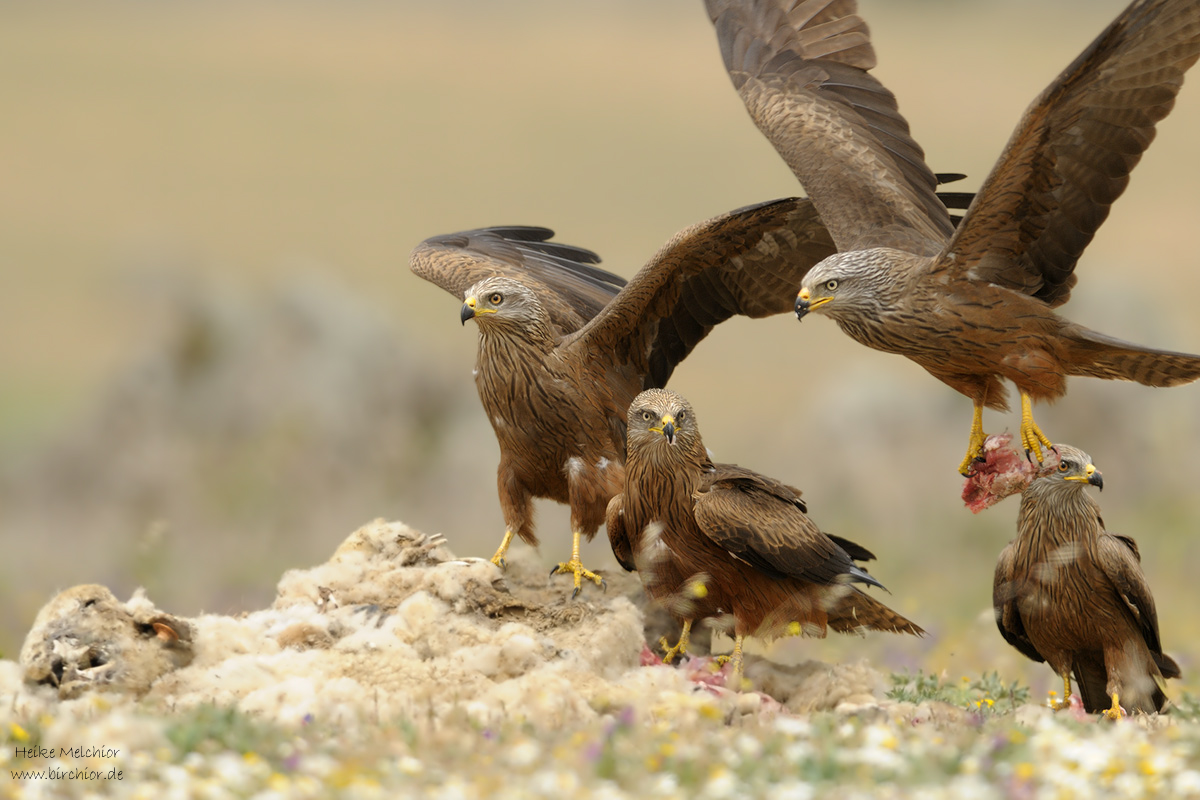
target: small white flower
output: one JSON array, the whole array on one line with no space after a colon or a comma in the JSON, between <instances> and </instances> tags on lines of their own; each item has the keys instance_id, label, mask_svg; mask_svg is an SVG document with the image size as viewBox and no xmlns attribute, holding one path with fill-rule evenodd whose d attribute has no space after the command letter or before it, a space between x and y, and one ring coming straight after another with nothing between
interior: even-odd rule
<instances>
[{"instance_id":1,"label":"small white flower","mask_svg":"<svg viewBox=\"0 0 1200 800\"><path fill-rule=\"evenodd\" d=\"M677 777L672 773L661 773L657 777L652 785L650 795L660 797L667 797L675 795L679 790L679 783Z\"/></svg>"},{"instance_id":2,"label":"small white flower","mask_svg":"<svg viewBox=\"0 0 1200 800\"><path fill-rule=\"evenodd\" d=\"M797 781L784 782L771 787L766 796L770 800L811 800L815 793L813 787L809 784Z\"/></svg>"},{"instance_id":3,"label":"small white flower","mask_svg":"<svg viewBox=\"0 0 1200 800\"><path fill-rule=\"evenodd\" d=\"M507 760L510 765L520 768L530 766L537 762L541 755L541 747L534 741L527 739L514 745L509 751L507 755Z\"/></svg>"},{"instance_id":4,"label":"small white flower","mask_svg":"<svg viewBox=\"0 0 1200 800\"><path fill-rule=\"evenodd\" d=\"M726 769L719 769L706 783L702 795L706 797L718 799L733 797L738 788L736 779L733 773Z\"/></svg>"},{"instance_id":5,"label":"small white flower","mask_svg":"<svg viewBox=\"0 0 1200 800\"><path fill-rule=\"evenodd\" d=\"M1180 772L1175 776L1171 784L1172 788L1172 794L1178 797L1200 795L1200 771L1188 769Z\"/></svg>"},{"instance_id":6,"label":"small white flower","mask_svg":"<svg viewBox=\"0 0 1200 800\"><path fill-rule=\"evenodd\" d=\"M807 736L811 734L812 726L807 720L800 717L781 715L775 719L775 728L778 732L788 736L798 737L803 736Z\"/></svg>"}]
</instances>

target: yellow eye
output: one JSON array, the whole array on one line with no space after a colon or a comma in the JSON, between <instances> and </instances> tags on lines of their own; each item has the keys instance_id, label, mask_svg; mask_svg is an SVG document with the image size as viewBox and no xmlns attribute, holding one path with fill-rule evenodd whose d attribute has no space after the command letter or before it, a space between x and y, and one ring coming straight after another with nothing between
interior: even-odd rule
<instances>
[{"instance_id":1,"label":"yellow eye","mask_svg":"<svg viewBox=\"0 0 1200 800\"><path fill-rule=\"evenodd\" d=\"M838 286L838 280L832 279L825 283L825 289L830 292L836 290Z\"/></svg>"},{"instance_id":2,"label":"yellow eye","mask_svg":"<svg viewBox=\"0 0 1200 800\"><path fill-rule=\"evenodd\" d=\"M492 294L489 298L489 302L494 305L498 305L502 303L503 297L501 293L497 292Z\"/></svg>"},{"instance_id":3,"label":"yellow eye","mask_svg":"<svg viewBox=\"0 0 1200 800\"><path fill-rule=\"evenodd\" d=\"M644 421L650 421L655 417L649 410L644 410L642 413L642 417Z\"/></svg>"},{"instance_id":4,"label":"yellow eye","mask_svg":"<svg viewBox=\"0 0 1200 800\"><path fill-rule=\"evenodd\" d=\"M677 421L682 422L686 417L686 411L679 411L675 418Z\"/></svg>"},{"instance_id":5,"label":"yellow eye","mask_svg":"<svg viewBox=\"0 0 1200 800\"><path fill-rule=\"evenodd\" d=\"M1069 465L1066 461L1061 461L1057 469L1061 472L1065 472L1069 470Z\"/></svg>"}]
</instances>

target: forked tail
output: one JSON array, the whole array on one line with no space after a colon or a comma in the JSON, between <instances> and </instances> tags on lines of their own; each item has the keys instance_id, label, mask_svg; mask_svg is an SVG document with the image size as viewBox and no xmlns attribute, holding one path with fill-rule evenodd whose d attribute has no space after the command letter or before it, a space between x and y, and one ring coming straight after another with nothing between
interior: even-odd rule
<instances>
[{"instance_id":1,"label":"forked tail","mask_svg":"<svg viewBox=\"0 0 1200 800\"><path fill-rule=\"evenodd\" d=\"M1155 387L1168 387L1189 383L1200 379L1200 356L1156 349L1130 343L1079 326L1065 335L1068 345L1067 374L1110 379L1128 380Z\"/></svg>"},{"instance_id":2,"label":"forked tail","mask_svg":"<svg viewBox=\"0 0 1200 800\"><path fill-rule=\"evenodd\" d=\"M829 626L838 632L847 633L863 632L869 630L905 633L921 636L925 633L922 628L856 587L847 586L848 591L838 594L836 599L827 609Z\"/></svg>"}]
</instances>

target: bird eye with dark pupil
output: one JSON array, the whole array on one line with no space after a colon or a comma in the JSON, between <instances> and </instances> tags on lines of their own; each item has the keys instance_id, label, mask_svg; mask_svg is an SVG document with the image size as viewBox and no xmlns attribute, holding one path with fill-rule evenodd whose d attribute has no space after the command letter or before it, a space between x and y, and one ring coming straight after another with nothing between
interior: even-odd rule
<instances>
[{"instance_id":1,"label":"bird eye with dark pupil","mask_svg":"<svg viewBox=\"0 0 1200 800\"><path fill-rule=\"evenodd\" d=\"M503 300L503 296L499 293L494 293L490 296L489 301L494 305L499 305Z\"/></svg>"},{"instance_id":2,"label":"bird eye with dark pupil","mask_svg":"<svg viewBox=\"0 0 1200 800\"><path fill-rule=\"evenodd\" d=\"M1069 470L1070 466L1067 461L1061 461L1058 468L1060 472L1065 472Z\"/></svg>"},{"instance_id":3,"label":"bird eye with dark pupil","mask_svg":"<svg viewBox=\"0 0 1200 800\"><path fill-rule=\"evenodd\" d=\"M642 416L645 421L649 421L653 419L653 414L648 411L643 411Z\"/></svg>"},{"instance_id":4,"label":"bird eye with dark pupil","mask_svg":"<svg viewBox=\"0 0 1200 800\"><path fill-rule=\"evenodd\" d=\"M830 280L826 282L825 287L827 291L835 291L838 285L838 280Z\"/></svg>"},{"instance_id":5,"label":"bird eye with dark pupil","mask_svg":"<svg viewBox=\"0 0 1200 800\"><path fill-rule=\"evenodd\" d=\"M686 417L686 412L680 411L676 416L676 421L682 422Z\"/></svg>"}]
</instances>

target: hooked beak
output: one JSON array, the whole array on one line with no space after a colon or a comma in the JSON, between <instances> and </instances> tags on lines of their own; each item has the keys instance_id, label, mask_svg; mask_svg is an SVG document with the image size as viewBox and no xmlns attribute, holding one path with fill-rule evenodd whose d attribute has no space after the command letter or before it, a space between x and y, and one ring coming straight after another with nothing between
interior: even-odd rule
<instances>
[{"instance_id":1,"label":"hooked beak","mask_svg":"<svg viewBox=\"0 0 1200 800\"><path fill-rule=\"evenodd\" d=\"M461 323L465 326L466 321L476 316L476 306L477 302L475 297L471 296L465 300L461 309L460 316Z\"/></svg>"},{"instance_id":2,"label":"hooked beak","mask_svg":"<svg viewBox=\"0 0 1200 800\"><path fill-rule=\"evenodd\" d=\"M661 418L661 428L650 429L662 433L667 440L668 444L674 445L676 429L673 416L668 413Z\"/></svg>"},{"instance_id":3,"label":"hooked beak","mask_svg":"<svg viewBox=\"0 0 1200 800\"><path fill-rule=\"evenodd\" d=\"M795 303L795 312L798 320L802 320L808 313L829 302L834 298L830 297L823 297L814 301L811 300L811 293L806 287L800 290Z\"/></svg>"},{"instance_id":4,"label":"hooked beak","mask_svg":"<svg viewBox=\"0 0 1200 800\"><path fill-rule=\"evenodd\" d=\"M1086 466L1084 475L1072 476L1065 479L1068 480L1085 482L1091 485L1096 486L1099 490L1103 491L1103 480L1102 473L1089 463Z\"/></svg>"}]
</instances>

